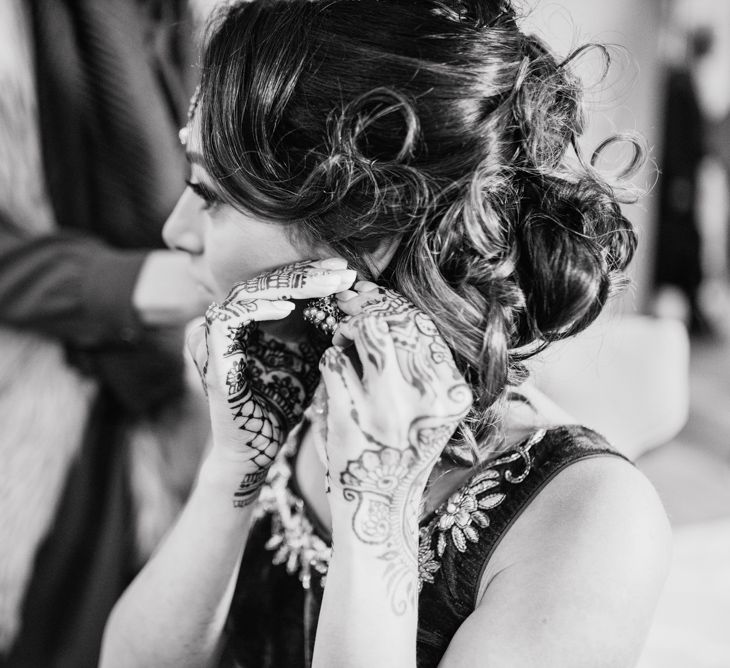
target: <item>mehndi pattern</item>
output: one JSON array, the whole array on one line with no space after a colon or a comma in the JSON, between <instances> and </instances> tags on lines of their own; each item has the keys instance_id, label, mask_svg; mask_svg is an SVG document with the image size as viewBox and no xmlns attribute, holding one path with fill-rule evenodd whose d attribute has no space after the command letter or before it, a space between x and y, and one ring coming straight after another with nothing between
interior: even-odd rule
<instances>
[{"instance_id":1,"label":"mehndi pattern","mask_svg":"<svg viewBox=\"0 0 730 668\"><path fill-rule=\"evenodd\" d=\"M420 528L418 552L418 585L420 591L425 584L433 584L441 566L441 559L449 548L464 554L470 545L479 541L480 532L490 527L489 511L500 505L508 496L509 486L519 484L527 478L532 469L532 449L544 438L545 430L537 430L527 441L494 460L439 506L428 523ZM284 565L289 573L298 577L304 589L310 589L314 574L319 576L320 585L324 586L332 551L331 546L317 534L307 512L304 501L291 489L292 465L298 445L298 428L287 440L271 470L260 495L257 516L271 515L272 534L265 547L274 552L272 563ZM504 466L522 461L522 470L517 474Z\"/></svg>"}]
</instances>

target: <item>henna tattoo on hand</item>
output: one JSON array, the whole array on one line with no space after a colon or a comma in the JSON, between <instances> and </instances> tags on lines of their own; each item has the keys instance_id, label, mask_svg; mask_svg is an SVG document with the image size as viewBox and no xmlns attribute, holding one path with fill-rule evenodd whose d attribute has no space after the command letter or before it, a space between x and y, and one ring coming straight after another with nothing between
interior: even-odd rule
<instances>
[{"instance_id":1,"label":"henna tattoo on hand","mask_svg":"<svg viewBox=\"0 0 730 668\"><path fill-rule=\"evenodd\" d=\"M250 335L258 326L258 322L251 321L235 327L228 326L226 334L230 342L227 349L223 354L224 358L239 354L243 355L247 355L247 342Z\"/></svg>"},{"instance_id":2,"label":"henna tattoo on hand","mask_svg":"<svg viewBox=\"0 0 730 668\"><path fill-rule=\"evenodd\" d=\"M432 389L438 382L433 366L447 368L455 381L462 378L454 363L451 353L432 320L401 295L389 289L379 288L377 292L363 302L363 312L386 318L396 350L400 351L404 362L401 371L405 379L424 396L432 393ZM378 355L374 349L370 354Z\"/></svg>"},{"instance_id":3,"label":"henna tattoo on hand","mask_svg":"<svg viewBox=\"0 0 730 668\"><path fill-rule=\"evenodd\" d=\"M227 399L233 422L243 434L243 445L247 446L249 461L255 468L243 480L233 499L234 507L244 507L254 500L289 430L297 424L313 394L319 379L318 364L320 350L307 343L287 344L265 335L256 327L244 325L228 331L231 342L223 357L234 357L226 377Z\"/></svg>"},{"instance_id":4,"label":"henna tattoo on hand","mask_svg":"<svg viewBox=\"0 0 730 668\"><path fill-rule=\"evenodd\" d=\"M461 414L444 418L427 416L415 419L409 429L408 445L404 448L381 446L377 449L364 451L357 459L349 461L345 470L340 476L343 498L357 504L351 520L353 534L364 544L381 547L378 558L385 562L384 577L394 613L400 615L416 606L418 591L418 524L421 493L432 464L438 457L459 422Z\"/></svg>"},{"instance_id":5,"label":"henna tattoo on hand","mask_svg":"<svg viewBox=\"0 0 730 668\"><path fill-rule=\"evenodd\" d=\"M313 263L306 260L281 267L275 270L264 273L235 285L229 294L220 306L224 307L233 302L247 301L245 295L253 295L270 290L282 290L286 291L277 296L277 299L291 299L295 291L305 287L312 279L318 276L329 274L329 270L316 268Z\"/></svg>"},{"instance_id":6,"label":"henna tattoo on hand","mask_svg":"<svg viewBox=\"0 0 730 668\"><path fill-rule=\"evenodd\" d=\"M226 346L221 355L223 361L228 360L229 364L223 380L226 404L233 424L241 434L238 446L245 458L244 465L250 466L233 498L234 507L245 507L254 500L287 434L301 419L305 406L309 403L319 380L318 363L322 348L308 343L284 343L259 331L256 321L245 320L240 324L225 326ZM210 356L209 341L213 324L218 321L226 323L235 316L237 321L257 308L256 302L232 301L227 304L210 306L206 314L205 326L206 362L201 372L207 392L207 370Z\"/></svg>"},{"instance_id":7,"label":"henna tattoo on hand","mask_svg":"<svg viewBox=\"0 0 730 668\"><path fill-rule=\"evenodd\" d=\"M256 301L252 300L247 301L243 300L236 301L227 299L220 304L213 302L206 311L205 319L209 326L213 321L218 320L225 322L235 318L249 317L259 309L259 305Z\"/></svg>"},{"instance_id":8,"label":"henna tattoo on hand","mask_svg":"<svg viewBox=\"0 0 730 668\"><path fill-rule=\"evenodd\" d=\"M418 592L418 525L421 500L431 470L471 405L472 393L456 367L451 353L430 318L396 293L382 289L363 305L364 318L353 322L359 331L359 352L379 376L389 362L383 352L387 336L391 337L397 356L399 371L406 384L415 389L421 410L428 411L432 405L435 414L416 416L403 434L384 437L403 439L407 442L383 442L369 431L351 398L350 417L370 447L353 460L348 461L338 480L344 501L356 504L351 519L352 533L358 541L376 550L377 557L385 563L384 576L393 612L400 615L416 607ZM339 354L332 353L325 356L324 363L329 370L338 374L346 388L348 383ZM367 326L364 317L388 322L385 328Z\"/></svg>"},{"instance_id":9,"label":"henna tattoo on hand","mask_svg":"<svg viewBox=\"0 0 730 668\"><path fill-rule=\"evenodd\" d=\"M280 272L276 271L270 273L264 274L249 280L241 285L241 290L248 293L256 293L271 289L287 289L292 290L304 287L307 281L307 274L295 271Z\"/></svg>"},{"instance_id":10,"label":"henna tattoo on hand","mask_svg":"<svg viewBox=\"0 0 730 668\"><path fill-rule=\"evenodd\" d=\"M242 508L247 506L256 501L260 489L263 485L266 479L268 471L268 468L262 468L252 473L246 474L240 484L238 489L234 494L233 504L235 508Z\"/></svg>"}]
</instances>

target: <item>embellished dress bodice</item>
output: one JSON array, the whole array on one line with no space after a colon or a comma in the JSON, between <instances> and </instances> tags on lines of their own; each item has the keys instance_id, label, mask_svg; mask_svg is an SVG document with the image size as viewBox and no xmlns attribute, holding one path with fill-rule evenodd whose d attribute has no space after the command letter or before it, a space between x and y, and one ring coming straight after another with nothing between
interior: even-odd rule
<instances>
[{"instance_id":1,"label":"embellished dress bodice","mask_svg":"<svg viewBox=\"0 0 730 668\"><path fill-rule=\"evenodd\" d=\"M458 628L476 607L481 577L501 538L537 495L559 472L577 461L596 456L621 456L598 434L581 426L567 426L536 432L520 445L480 464L464 484L421 522L419 552L419 608L417 660L418 668L437 666ZM306 668L310 667L318 617L331 551L326 532L301 499L292 476L293 451L283 452L262 492L256 520L249 535L227 625L227 647L223 665L239 668Z\"/></svg>"}]
</instances>

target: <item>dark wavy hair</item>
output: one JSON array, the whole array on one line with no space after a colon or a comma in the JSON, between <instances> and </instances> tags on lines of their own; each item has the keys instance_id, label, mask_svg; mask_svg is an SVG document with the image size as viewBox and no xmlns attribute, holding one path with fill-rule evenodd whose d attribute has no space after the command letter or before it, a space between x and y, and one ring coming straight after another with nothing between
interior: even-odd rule
<instances>
[{"instance_id":1,"label":"dark wavy hair","mask_svg":"<svg viewBox=\"0 0 730 668\"><path fill-rule=\"evenodd\" d=\"M618 192L583 157L576 141L584 128L581 85L568 66L581 49L559 62L542 41L521 31L511 1L502 0L258 0L231 5L213 19L203 48L200 111L204 164L230 205L287 225L310 241L327 243L367 277L371 274L362 254L397 235L400 241L394 260L381 278L433 318L475 394L474 408L460 430L460 441L492 449L499 445L499 406L509 384L524 378L523 361L548 343L581 331L598 316L636 250L636 234L620 208ZM642 162L642 147L638 143L628 173Z\"/></svg>"}]
</instances>

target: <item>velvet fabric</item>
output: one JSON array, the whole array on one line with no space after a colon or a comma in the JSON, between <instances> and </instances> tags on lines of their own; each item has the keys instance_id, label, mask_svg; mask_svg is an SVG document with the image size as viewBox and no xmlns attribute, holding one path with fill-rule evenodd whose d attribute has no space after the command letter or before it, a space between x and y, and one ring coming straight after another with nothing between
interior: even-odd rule
<instances>
[{"instance_id":1,"label":"velvet fabric","mask_svg":"<svg viewBox=\"0 0 730 668\"><path fill-rule=\"evenodd\" d=\"M491 469L498 484L477 494L477 499L496 494L505 494L504 500L484 513L490 518L488 526L478 528L478 542L467 541L465 550L461 552L449 538L438 569L434 574L434 583L424 582L419 598L419 611L417 660L418 668L431 668L437 666L458 628L476 607L480 580L486 566L503 536L539 493L561 471L575 462L597 456L625 457L610 447L602 436L584 427L567 426L548 430L542 439L524 455L519 448L482 463L462 489ZM310 666L323 590L320 579L314 576L310 590L304 590L296 575L288 574L284 565L273 565L271 552L264 547L271 534L271 518L265 516L253 526L245 551L227 628L228 640L223 666L241 668L306 668ZM432 537L434 553L437 541L437 530ZM432 517L425 517L422 526L431 524Z\"/></svg>"}]
</instances>

